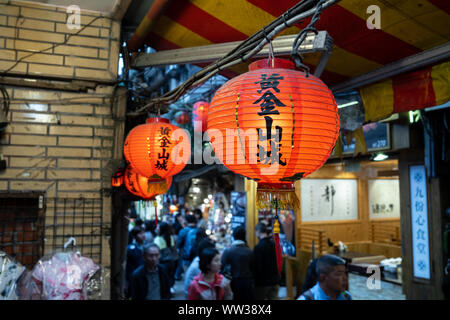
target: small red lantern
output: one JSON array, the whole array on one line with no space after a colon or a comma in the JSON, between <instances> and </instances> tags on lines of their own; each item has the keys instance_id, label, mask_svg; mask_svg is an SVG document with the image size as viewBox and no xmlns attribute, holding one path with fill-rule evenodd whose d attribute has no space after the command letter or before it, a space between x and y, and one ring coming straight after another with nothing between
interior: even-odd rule
<instances>
[{"instance_id":1,"label":"small red lantern","mask_svg":"<svg viewBox=\"0 0 450 320\"><path fill-rule=\"evenodd\" d=\"M224 165L234 172L263 183L273 183L292 182L306 176L320 168L328 158L336 142L339 132L339 116L335 100L332 93L322 81L312 75L306 77L304 72L294 70L294 63L288 60L280 59L266 60L258 60L250 65L250 71L228 81L216 93L212 100L208 113L208 134L215 152ZM237 134L230 137L226 135L230 128ZM215 138L220 135L221 139Z\"/></svg>"},{"instance_id":2,"label":"small red lantern","mask_svg":"<svg viewBox=\"0 0 450 320\"><path fill-rule=\"evenodd\" d=\"M160 180L178 173L184 168L190 156L191 149L190 142L186 133L183 129L169 123L168 119L158 117L147 119L146 124L137 126L130 131L125 141L124 148L124 154L126 159L136 172L153 180Z\"/></svg>"},{"instance_id":3,"label":"small red lantern","mask_svg":"<svg viewBox=\"0 0 450 320\"><path fill-rule=\"evenodd\" d=\"M140 175L131 168L128 167L125 172L124 177L124 181L125 185L130 192L146 200L151 200L157 195L162 194L167 192L172 182L172 177L168 177L167 179L157 180L151 180L141 175Z\"/></svg>"},{"instance_id":4,"label":"small red lantern","mask_svg":"<svg viewBox=\"0 0 450 320\"><path fill-rule=\"evenodd\" d=\"M209 103L204 101L198 101L200 102L196 102L193 106L193 121L194 131L197 132L205 132L207 129L207 119L208 115Z\"/></svg>"},{"instance_id":5,"label":"small red lantern","mask_svg":"<svg viewBox=\"0 0 450 320\"><path fill-rule=\"evenodd\" d=\"M178 111L175 115L175 120L178 124L183 125L189 122L190 121L190 117L188 112L184 111Z\"/></svg>"},{"instance_id":6,"label":"small red lantern","mask_svg":"<svg viewBox=\"0 0 450 320\"><path fill-rule=\"evenodd\" d=\"M123 183L124 176L123 178L124 173L124 169L122 168L121 168L113 175L112 180L112 186L115 187L120 187Z\"/></svg>"}]
</instances>

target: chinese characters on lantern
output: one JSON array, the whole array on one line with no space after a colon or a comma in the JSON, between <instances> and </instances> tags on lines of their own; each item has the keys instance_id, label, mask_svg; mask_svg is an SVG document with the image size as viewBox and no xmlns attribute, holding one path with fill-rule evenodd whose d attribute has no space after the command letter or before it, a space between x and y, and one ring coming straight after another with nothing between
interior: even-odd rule
<instances>
[{"instance_id":1,"label":"chinese characters on lantern","mask_svg":"<svg viewBox=\"0 0 450 320\"><path fill-rule=\"evenodd\" d=\"M170 133L171 131L169 127L160 127L160 133L161 135L159 139L159 145L161 149L161 152L158 152L158 159L155 165L156 169L167 171L168 170L167 166L170 153L166 151L166 149L171 143L169 139L170 137Z\"/></svg>"},{"instance_id":2,"label":"chinese characters on lantern","mask_svg":"<svg viewBox=\"0 0 450 320\"><path fill-rule=\"evenodd\" d=\"M413 261L414 276L419 278L430 279L430 266L428 230L427 207L426 174L424 166L410 166L410 191L411 207L412 229Z\"/></svg>"},{"instance_id":3,"label":"chinese characters on lantern","mask_svg":"<svg viewBox=\"0 0 450 320\"><path fill-rule=\"evenodd\" d=\"M272 138L272 126L273 122L272 115L279 115L279 111L275 107L284 107L285 105L279 100L275 94L281 92L278 88L279 82L278 80L282 80L285 78L276 73L275 73L268 76L267 74L262 74L260 81L255 82L255 84L259 84L261 89L256 92L263 95L252 104L259 104L261 108L261 112L256 113L260 116L263 116L266 124L266 134L264 135L264 130L260 128L257 129L258 139L258 159L257 161L262 163L272 165L276 163L286 167L286 161L282 159L282 153L280 153L282 134L282 127L275 125L276 135ZM259 144L264 141L266 141L267 151L264 146ZM270 145L267 146L267 141Z\"/></svg>"}]
</instances>

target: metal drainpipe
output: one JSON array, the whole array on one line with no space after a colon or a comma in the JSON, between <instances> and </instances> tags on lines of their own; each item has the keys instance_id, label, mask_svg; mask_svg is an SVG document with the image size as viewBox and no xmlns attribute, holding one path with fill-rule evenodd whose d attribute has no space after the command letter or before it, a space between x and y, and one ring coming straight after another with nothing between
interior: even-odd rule
<instances>
[{"instance_id":1,"label":"metal drainpipe","mask_svg":"<svg viewBox=\"0 0 450 320\"><path fill-rule=\"evenodd\" d=\"M166 7L170 0L155 0L151 6L143 19L133 35L129 41L128 39L127 45L129 52L136 52L140 48L152 26L157 19Z\"/></svg>"}]
</instances>

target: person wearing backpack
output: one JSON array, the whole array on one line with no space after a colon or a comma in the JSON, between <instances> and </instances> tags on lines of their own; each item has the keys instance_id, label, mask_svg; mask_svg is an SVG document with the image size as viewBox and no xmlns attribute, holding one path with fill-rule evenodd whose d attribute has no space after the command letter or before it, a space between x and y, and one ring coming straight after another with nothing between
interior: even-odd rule
<instances>
[{"instance_id":1,"label":"person wearing backpack","mask_svg":"<svg viewBox=\"0 0 450 320\"><path fill-rule=\"evenodd\" d=\"M194 245L197 232L196 221L197 223L195 216L191 215L186 215L187 226L181 230L178 236L177 241L177 247L181 256L183 260L183 268L177 269L177 274L175 275L175 279L179 279L184 271L184 267L188 267L191 262L191 250Z\"/></svg>"},{"instance_id":2,"label":"person wearing backpack","mask_svg":"<svg viewBox=\"0 0 450 320\"><path fill-rule=\"evenodd\" d=\"M345 290L347 286L348 280L345 268L345 260L335 255L324 255L317 260L316 272L318 277L317 283L311 288L301 294L297 300L353 300L349 292Z\"/></svg>"}]
</instances>

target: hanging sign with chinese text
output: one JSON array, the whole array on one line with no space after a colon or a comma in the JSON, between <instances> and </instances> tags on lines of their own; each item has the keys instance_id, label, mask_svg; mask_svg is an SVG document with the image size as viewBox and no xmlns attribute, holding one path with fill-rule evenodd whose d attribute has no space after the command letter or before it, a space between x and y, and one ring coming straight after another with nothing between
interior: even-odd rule
<instances>
[{"instance_id":1,"label":"hanging sign with chinese text","mask_svg":"<svg viewBox=\"0 0 450 320\"><path fill-rule=\"evenodd\" d=\"M416 278L430 279L430 256L429 247L428 224L427 199L426 179L425 168L422 164L417 166L410 166L409 170L410 178L410 188L411 210L412 232L413 258L413 273Z\"/></svg>"}]
</instances>

